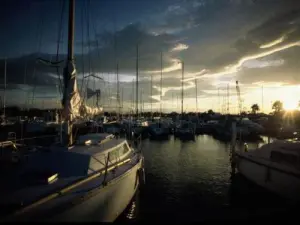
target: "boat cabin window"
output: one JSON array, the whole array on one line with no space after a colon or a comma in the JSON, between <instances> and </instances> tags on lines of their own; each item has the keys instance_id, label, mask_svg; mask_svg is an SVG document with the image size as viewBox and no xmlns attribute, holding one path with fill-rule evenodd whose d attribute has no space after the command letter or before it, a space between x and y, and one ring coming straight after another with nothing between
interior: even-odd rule
<instances>
[{"instance_id":1,"label":"boat cabin window","mask_svg":"<svg viewBox=\"0 0 300 225\"><path fill-rule=\"evenodd\" d=\"M296 155L290 154L274 151L272 151L271 154L271 159L274 163L275 162L283 164L286 164L294 166L298 166L298 157Z\"/></svg>"},{"instance_id":2,"label":"boat cabin window","mask_svg":"<svg viewBox=\"0 0 300 225\"><path fill-rule=\"evenodd\" d=\"M117 160L118 158L123 156L124 155L130 150L126 144L124 144L122 145L109 153L110 154L109 157L111 161L113 160Z\"/></svg>"}]
</instances>

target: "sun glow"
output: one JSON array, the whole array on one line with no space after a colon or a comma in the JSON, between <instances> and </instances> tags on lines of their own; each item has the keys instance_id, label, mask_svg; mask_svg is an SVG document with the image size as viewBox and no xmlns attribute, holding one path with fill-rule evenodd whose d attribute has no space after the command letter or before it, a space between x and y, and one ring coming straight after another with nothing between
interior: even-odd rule
<instances>
[{"instance_id":1,"label":"sun glow","mask_svg":"<svg viewBox=\"0 0 300 225\"><path fill-rule=\"evenodd\" d=\"M285 100L283 103L283 108L286 110L295 110L299 108L298 105L299 105L298 101L292 99L290 100Z\"/></svg>"}]
</instances>

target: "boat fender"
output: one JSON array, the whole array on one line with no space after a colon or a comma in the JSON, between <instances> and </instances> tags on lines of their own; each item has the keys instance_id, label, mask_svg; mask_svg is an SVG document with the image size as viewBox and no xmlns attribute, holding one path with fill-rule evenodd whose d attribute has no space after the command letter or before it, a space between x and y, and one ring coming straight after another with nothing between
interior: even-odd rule
<instances>
[{"instance_id":1,"label":"boat fender","mask_svg":"<svg viewBox=\"0 0 300 225\"><path fill-rule=\"evenodd\" d=\"M246 143L244 143L244 151L247 152L248 152L248 144Z\"/></svg>"}]
</instances>

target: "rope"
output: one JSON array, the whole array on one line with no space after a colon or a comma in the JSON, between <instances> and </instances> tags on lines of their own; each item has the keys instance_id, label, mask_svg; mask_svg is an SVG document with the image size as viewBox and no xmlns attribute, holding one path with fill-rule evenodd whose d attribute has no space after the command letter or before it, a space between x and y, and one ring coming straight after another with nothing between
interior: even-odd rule
<instances>
[{"instance_id":1,"label":"rope","mask_svg":"<svg viewBox=\"0 0 300 225\"><path fill-rule=\"evenodd\" d=\"M43 10L41 10L40 13L40 17L37 29L37 35L38 43L37 50L38 54L40 54L41 44L42 46L43 31L44 15ZM36 88L36 66L34 66L33 76L34 82L34 84L32 96L32 107L33 105L34 99ZM40 31L41 29L41 33Z\"/></svg>"},{"instance_id":2,"label":"rope","mask_svg":"<svg viewBox=\"0 0 300 225\"><path fill-rule=\"evenodd\" d=\"M88 50L88 57L89 67L88 71L89 69L89 74L91 74L91 57L90 50L91 52L90 43L90 19L89 15L90 7L90 1L87 2L86 12L87 28L87 34ZM90 78L90 75L87 79L86 88L84 98L85 101L86 99L86 95L89 82Z\"/></svg>"},{"instance_id":3,"label":"rope","mask_svg":"<svg viewBox=\"0 0 300 225\"><path fill-rule=\"evenodd\" d=\"M57 44L56 61L58 62L59 53L60 47L60 42L62 38L63 40L63 31L62 27L63 21L63 15L65 7L65 1L63 0L61 0L62 7L61 12L61 14L58 26L58 35ZM60 75L59 70L57 66L57 72L59 80L59 91L62 96L62 90L63 90L61 78L61 73Z\"/></svg>"},{"instance_id":4,"label":"rope","mask_svg":"<svg viewBox=\"0 0 300 225\"><path fill-rule=\"evenodd\" d=\"M84 59L84 6L85 6L84 4L81 10L81 26L82 30L81 28L82 36L82 72L83 76L81 85L80 89L80 93L83 93L83 90L82 92L85 77L84 74L85 74Z\"/></svg>"}]
</instances>

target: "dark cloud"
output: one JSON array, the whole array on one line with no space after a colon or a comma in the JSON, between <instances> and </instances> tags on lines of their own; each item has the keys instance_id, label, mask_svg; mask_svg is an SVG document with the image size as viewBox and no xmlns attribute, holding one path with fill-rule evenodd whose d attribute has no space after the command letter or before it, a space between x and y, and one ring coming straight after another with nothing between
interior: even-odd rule
<instances>
[{"instance_id":1,"label":"dark cloud","mask_svg":"<svg viewBox=\"0 0 300 225\"><path fill-rule=\"evenodd\" d=\"M160 65L160 53L165 52L163 59L164 66L168 66L171 65L168 57L168 52L174 45L174 40L176 43L176 38L167 34L155 35L147 33L139 24L132 24L117 32L115 36L116 44L114 44L114 38L113 33L106 33L99 35L99 42L104 46L100 49L93 49L90 54L80 55L79 53L75 58L77 71L80 73L89 71L89 65L91 65L91 72L111 72L116 70L116 55L119 63L119 70L123 72L135 73L136 63L136 47L139 43L139 70L152 70L158 68ZM38 85L53 84L57 83L57 79L49 74L57 74L56 68L51 67L36 61L39 57L47 60L56 59L56 55L37 53L35 53L18 58L8 59L7 62L7 75L8 83L24 83L25 68L27 64L26 75L26 83ZM1 60L0 70L4 71L4 60ZM64 55L59 55L59 60L63 60L67 57ZM65 63L61 63L59 71L61 73Z\"/></svg>"},{"instance_id":2,"label":"dark cloud","mask_svg":"<svg viewBox=\"0 0 300 225\"><path fill-rule=\"evenodd\" d=\"M144 71L155 71L160 70L160 53L163 52L163 67L168 67L172 65L172 59L182 59L185 63L185 69L186 75L206 69L211 73L223 71L230 65L237 65L240 60L248 56L257 56L262 53L279 47L300 40L300 1L292 0L277 1L263 0L258 1L246 0L175 0L166 8L162 7L150 16L136 20L114 33L108 29L103 31L87 42L76 38L76 53L82 52L80 47L84 47L85 55L76 54L76 67L79 74L92 72L97 73L114 73L116 69L116 58L119 62L119 73L134 77L136 66L136 47L139 43L140 90L144 91L144 96L150 96L150 83L148 77L152 74ZM295 46L283 51L277 51L264 57L258 57L257 61L266 61L283 60L284 64L280 66L272 66L260 68L248 68L243 65L241 70L235 71L241 84L250 85L256 81L300 83L297 75L299 70L298 62L299 48ZM25 66L27 63L26 84L35 85L57 84L56 69L36 62L36 58L41 57L48 60L55 60L55 55L37 53L18 58L8 59L7 64L7 78L9 84L24 83ZM163 87L171 89L165 94L164 99L170 99L180 93L180 80L181 70L163 73ZM211 85L213 79L198 82L198 95L203 97L216 96L216 94L207 94L204 90L212 90L217 88ZM124 101L131 102L135 93L131 82L121 82L121 87L124 91ZM185 44L190 47L183 51L171 52L177 43ZM268 48L260 47L281 38L282 42ZM185 95L191 97L195 95L195 88L185 89ZM160 86L159 74L155 74L153 85ZM108 99L108 87L99 85L104 94ZM159 95L159 89L152 88L152 95ZM109 93L116 93L116 85L114 84ZM0 60L0 71L4 71L3 60ZM65 59L66 55L59 55L59 60ZM145 102L150 102L149 97L144 97ZM61 74L64 63L58 70ZM178 90L170 90L175 86ZM87 54L90 46L91 53Z\"/></svg>"}]
</instances>

